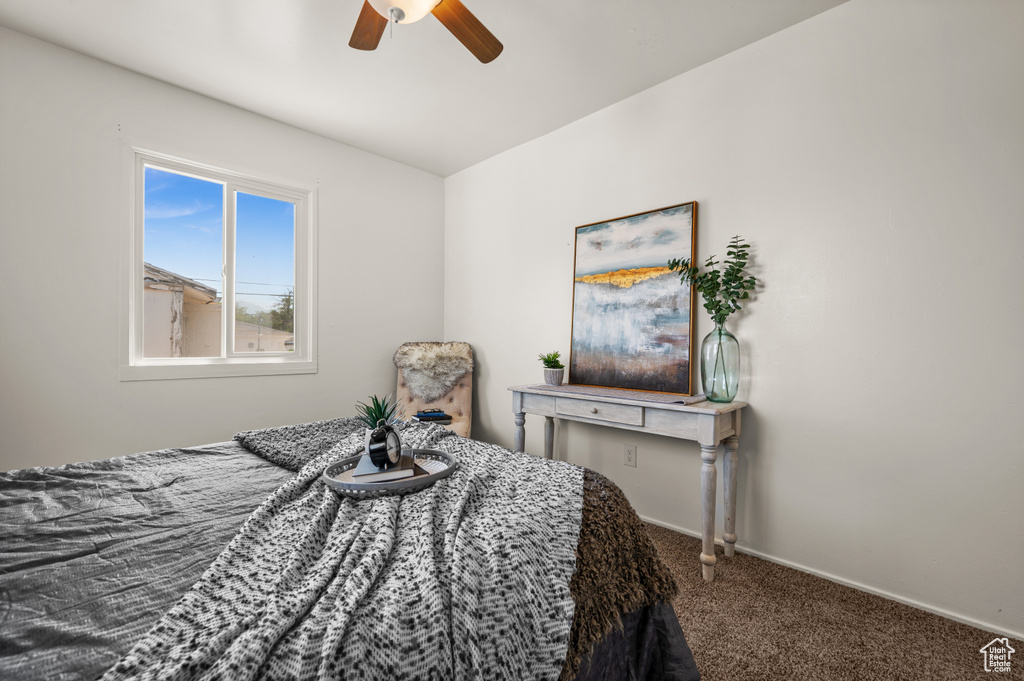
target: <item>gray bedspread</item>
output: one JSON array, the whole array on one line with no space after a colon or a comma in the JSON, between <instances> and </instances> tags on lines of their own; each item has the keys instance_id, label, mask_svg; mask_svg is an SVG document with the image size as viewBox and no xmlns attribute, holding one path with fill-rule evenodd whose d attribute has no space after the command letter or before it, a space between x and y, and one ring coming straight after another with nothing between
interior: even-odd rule
<instances>
[{"instance_id":1,"label":"gray bedspread","mask_svg":"<svg viewBox=\"0 0 1024 681\"><path fill-rule=\"evenodd\" d=\"M308 679L473 681L523 679L556 681L564 670L575 606L570 587L575 568L583 500L583 468L459 437L439 425L412 423L399 425L404 446L445 451L460 463L453 474L416 493L356 500L339 495L321 478L326 466L359 454L365 446L365 426L353 422L329 451L308 458L296 476L265 500L199 581L102 679ZM324 427L334 432L332 421L301 426L302 437L289 430L271 429L285 442L321 442Z\"/></svg>"},{"instance_id":2,"label":"gray bedspread","mask_svg":"<svg viewBox=\"0 0 1024 681\"><path fill-rule=\"evenodd\" d=\"M96 679L128 651L193 586L260 504L296 474L284 467L297 452L288 447L271 452L272 464L233 442L183 449L171 449L99 461L0 473L0 680ZM571 588L575 604L570 647L560 681L694 681L700 676L668 600L676 590L670 574L657 557L645 529L615 485L592 471L584 471L584 505L577 560ZM312 448L324 450L333 438L326 438Z\"/></svg>"},{"instance_id":3,"label":"gray bedspread","mask_svg":"<svg viewBox=\"0 0 1024 681\"><path fill-rule=\"evenodd\" d=\"M116 662L198 579L261 501L295 474L253 455L235 441L187 449L174 449L52 468L37 468L0 473L0 679L94 679Z\"/></svg>"}]
</instances>

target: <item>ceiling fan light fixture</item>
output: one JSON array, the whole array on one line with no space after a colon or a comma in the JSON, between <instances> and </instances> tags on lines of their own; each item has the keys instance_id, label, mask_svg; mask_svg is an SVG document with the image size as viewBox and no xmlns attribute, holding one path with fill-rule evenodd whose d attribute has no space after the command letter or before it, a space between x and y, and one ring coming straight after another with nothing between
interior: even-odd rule
<instances>
[{"instance_id":1,"label":"ceiling fan light fixture","mask_svg":"<svg viewBox=\"0 0 1024 681\"><path fill-rule=\"evenodd\" d=\"M403 24L408 24L416 22L428 15L439 4L441 0L367 0L374 10L387 20Z\"/></svg>"},{"instance_id":2,"label":"ceiling fan light fixture","mask_svg":"<svg viewBox=\"0 0 1024 681\"><path fill-rule=\"evenodd\" d=\"M482 63L488 63L496 58L504 50L501 42L458 0L364 0L349 43L352 48L368 51L375 50L386 28L395 23L409 24L418 21L430 13Z\"/></svg>"}]
</instances>

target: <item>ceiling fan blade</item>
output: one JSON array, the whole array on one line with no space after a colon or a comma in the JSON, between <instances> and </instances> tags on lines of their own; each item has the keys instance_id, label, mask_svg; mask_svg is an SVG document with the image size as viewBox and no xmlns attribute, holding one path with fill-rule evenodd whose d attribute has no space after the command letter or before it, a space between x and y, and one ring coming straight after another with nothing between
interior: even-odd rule
<instances>
[{"instance_id":1,"label":"ceiling fan blade","mask_svg":"<svg viewBox=\"0 0 1024 681\"><path fill-rule=\"evenodd\" d=\"M449 31L483 63L488 63L497 57L503 50L503 46L487 28L464 6L460 0L443 0L430 11Z\"/></svg>"},{"instance_id":2,"label":"ceiling fan blade","mask_svg":"<svg viewBox=\"0 0 1024 681\"><path fill-rule=\"evenodd\" d=\"M373 9L369 2L365 1L355 25L349 44L352 48L371 51L377 48L388 21Z\"/></svg>"}]
</instances>

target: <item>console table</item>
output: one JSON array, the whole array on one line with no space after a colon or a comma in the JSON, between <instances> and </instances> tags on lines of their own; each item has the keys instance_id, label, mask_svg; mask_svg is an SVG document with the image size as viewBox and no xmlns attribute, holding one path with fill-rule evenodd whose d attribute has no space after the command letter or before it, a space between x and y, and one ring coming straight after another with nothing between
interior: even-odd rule
<instances>
[{"instance_id":1,"label":"console table","mask_svg":"<svg viewBox=\"0 0 1024 681\"><path fill-rule=\"evenodd\" d=\"M686 405L671 402L672 396L651 393L651 399L639 399L642 393L616 391L599 388L589 389L583 386L557 386L533 385L511 387L515 420L514 450L522 452L525 447L525 414L543 415L545 419L545 457L553 458L554 418L650 433L697 442L701 448L702 552L700 556L704 580L713 581L715 568L714 539L717 479L717 452L719 444L724 444L724 473L725 517L723 537L726 557L732 557L735 551L736 468L742 409L747 403L738 401L722 404L705 401Z\"/></svg>"}]
</instances>

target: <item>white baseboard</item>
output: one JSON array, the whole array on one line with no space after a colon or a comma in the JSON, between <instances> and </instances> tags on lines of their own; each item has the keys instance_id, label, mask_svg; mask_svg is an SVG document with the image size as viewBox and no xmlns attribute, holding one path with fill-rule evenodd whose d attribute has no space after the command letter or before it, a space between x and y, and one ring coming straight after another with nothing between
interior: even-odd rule
<instances>
[{"instance_id":1,"label":"white baseboard","mask_svg":"<svg viewBox=\"0 0 1024 681\"><path fill-rule=\"evenodd\" d=\"M1024 633L1000 628L995 625L882 590L786 560L762 552L744 548L737 544L736 551L750 555L777 564L820 577L824 579L891 600L962 623L986 631L1024 641ZM693 537L701 538L700 532L676 526L656 519L640 516L643 521ZM716 536L715 541L716 545L724 545L723 540ZM696 555L694 561L696 566L697 562Z\"/></svg>"}]
</instances>

